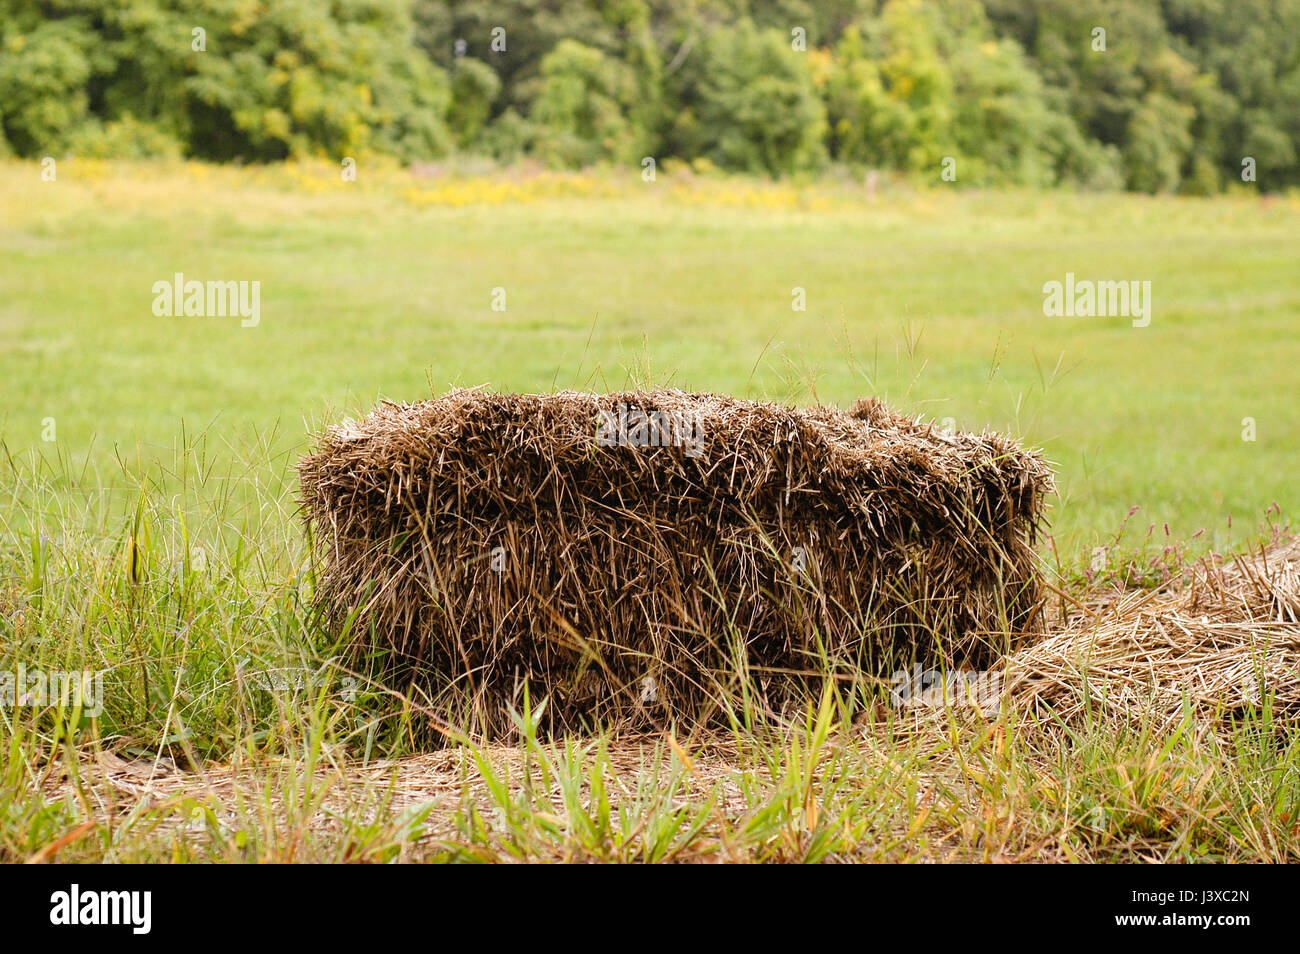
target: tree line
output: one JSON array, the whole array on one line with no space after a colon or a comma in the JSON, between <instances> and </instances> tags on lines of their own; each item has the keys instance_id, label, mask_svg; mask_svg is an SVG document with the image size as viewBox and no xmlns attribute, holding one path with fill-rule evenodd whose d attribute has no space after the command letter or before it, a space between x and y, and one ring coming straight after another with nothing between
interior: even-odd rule
<instances>
[{"instance_id":1,"label":"tree line","mask_svg":"<svg viewBox=\"0 0 1300 954\"><path fill-rule=\"evenodd\" d=\"M507 163L527 156L556 167L675 158L703 167L781 176L820 172L831 166L952 177L969 184L1010 184L1209 194L1241 180L1271 191L1300 184L1300 0L441 0L0 0L0 155L183 156L215 161L265 162L306 156L343 157L385 152L406 162L473 153Z\"/></svg>"}]
</instances>

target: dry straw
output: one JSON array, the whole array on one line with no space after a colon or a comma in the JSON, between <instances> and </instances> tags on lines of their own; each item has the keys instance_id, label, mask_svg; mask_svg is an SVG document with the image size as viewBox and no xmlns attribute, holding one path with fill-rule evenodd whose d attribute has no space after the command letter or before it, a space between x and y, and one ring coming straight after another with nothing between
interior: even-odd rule
<instances>
[{"instance_id":1,"label":"dry straw","mask_svg":"<svg viewBox=\"0 0 1300 954\"><path fill-rule=\"evenodd\" d=\"M1200 725L1219 725L1269 708L1278 719L1300 717L1300 545L1294 541L1222 564L1208 559L1196 565L1180 585L1159 591L1137 590L1092 598L1047 638L1012 655L1006 665L1006 688L1010 708L1046 727L1079 724L1081 720L1118 721L1167 731L1189 715Z\"/></svg>"},{"instance_id":2,"label":"dry straw","mask_svg":"<svg viewBox=\"0 0 1300 954\"><path fill-rule=\"evenodd\" d=\"M934 665L988 665L1041 627L1035 536L1052 473L1041 457L1000 436L945 433L865 399L848 412L828 407L801 409L672 390L607 394L518 395L459 389L431 402L382 405L365 419L329 429L300 467L303 502L322 564L317 594L326 618L355 654L381 666L386 678L419 690L437 710L488 737L509 731L509 710L545 697L547 725L558 730L616 722L709 720L741 711L782 712L806 695L808 679L832 673L851 680L921 659Z\"/></svg>"}]
</instances>

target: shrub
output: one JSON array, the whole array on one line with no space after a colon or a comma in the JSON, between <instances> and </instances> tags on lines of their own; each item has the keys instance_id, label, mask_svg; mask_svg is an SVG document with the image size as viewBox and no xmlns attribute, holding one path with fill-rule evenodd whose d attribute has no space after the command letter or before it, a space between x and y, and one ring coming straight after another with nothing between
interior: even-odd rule
<instances>
[{"instance_id":1,"label":"shrub","mask_svg":"<svg viewBox=\"0 0 1300 954\"><path fill-rule=\"evenodd\" d=\"M820 166L825 158L823 139L826 129L826 111L819 97L809 56L792 50L788 35L776 30L761 30L745 19L739 25L714 29L670 80L670 99L678 103L678 115L668 132L670 151L688 159L704 156L726 168L783 175Z\"/></svg>"},{"instance_id":2,"label":"shrub","mask_svg":"<svg viewBox=\"0 0 1300 954\"><path fill-rule=\"evenodd\" d=\"M535 150L542 158L556 165L582 165L604 159L616 161L634 161L644 147L645 133L635 127L628 114L637 94L636 76L626 64L579 42L567 39L561 41L542 61L540 90L531 115L541 134Z\"/></svg>"}]
</instances>

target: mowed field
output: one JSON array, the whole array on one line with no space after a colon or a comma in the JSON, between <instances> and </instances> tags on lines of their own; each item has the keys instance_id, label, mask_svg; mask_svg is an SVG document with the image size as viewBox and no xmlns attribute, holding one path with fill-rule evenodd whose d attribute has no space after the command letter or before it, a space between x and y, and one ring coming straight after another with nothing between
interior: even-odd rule
<instances>
[{"instance_id":1,"label":"mowed field","mask_svg":"<svg viewBox=\"0 0 1300 954\"><path fill-rule=\"evenodd\" d=\"M344 183L333 165L254 169L66 161L49 183L35 164L0 165L0 432L9 455L28 450L95 468L100 484L133 483L117 462L171 461L181 434L207 433L210 453L271 436L266 478L276 480L312 428L384 398L415 400L454 384L529 391L659 384L799 403L844 402L875 393L907 412L1006 431L1044 449L1060 472L1053 519L1059 549L1076 561L1113 535L1131 506L1142 507L1129 532L1169 522L1171 535L1221 549L1253 541L1267 506L1291 504L1300 460L1300 199L1188 198L884 189L873 197L857 182L803 186L665 174L648 184L637 174L422 176L362 166L357 183ZM1045 317L1043 284L1075 279L1151 282L1151 325L1136 329L1128 318ZM180 272L189 280L260 281L260 323L245 328L237 317L157 317L152 286ZM52 417L56 441L41 440ZM807 310L791 307L802 288Z\"/></svg>"},{"instance_id":2,"label":"mowed field","mask_svg":"<svg viewBox=\"0 0 1300 954\"><path fill-rule=\"evenodd\" d=\"M1293 861L1300 857L1300 739L1293 713L1295 563L1282 560L1300 460L1300 200L1190 199L885 189L873 197L857 182L798 185L666 174L649 184L634 173L426 175L363 166L352 184L327 165L250 168L63 162L50 183L33 163L0 166L0 861L820 861L824 860ZM728 726L665 725L637 735L602 726L587 737L552 739L539 732L542 689L511 715L517 730L502 743L441 722L414 685L394 688L349 669L339 636L312 610L316 581L297 510L294 465L315 430L384 398L415 400L455 384L530 391L668 385L804 404L880 395L896 408L969 428L994 427L1045 449L1060 475L1048 559L1049 631L1072 627L1089 659L1105 619L1111 652L1134 662L1120 711L1093 706L1095 680L1068 649L1045 681L1081 703L1043 712L1006 693L995 715L946 704L927 715L891 705L883 673L824 689L793 716L744 707ZM1076 279L1151 282L1151 320L1044 316L1043 285ZM260 318L155 316L153 286L179 274L197 281L260 282ZM1136 505L1124 545L1171 567L1170 591L1083 572ZM1277 544L1250 575L1186 586L1187 553L1252 547L1265 536ZM87 701L50 688L59 674L98 680ZM1273 652L1274 679L1253 675L1259 646ZM1164 670L1142 639L1164 640Z\"/></svg>"}]
</instances>

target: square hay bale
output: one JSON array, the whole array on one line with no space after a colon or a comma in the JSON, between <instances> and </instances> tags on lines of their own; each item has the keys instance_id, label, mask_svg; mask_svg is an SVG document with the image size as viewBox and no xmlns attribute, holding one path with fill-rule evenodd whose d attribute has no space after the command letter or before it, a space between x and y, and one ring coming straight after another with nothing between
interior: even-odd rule
<instances>
[{"instance_id":1,"label":"square hay bale","mask_svg":"<svg viewBox=\"0 0 1300 954\"><path fill-rule=\"evenodd\" d=\"M764 712L784 712L830 673L849 681L919 661L945 666L989 664L1039 625L1041 602L1033 543L1052 475L1043 458L1000 436L945 433L866 398L848 412L828 407L802 409L673 390L618 393L495 394L476 388L413 404L384 403L363 420L330 428L300 465L302 501L321 563L316 599L336 633L350 620L349 647L400 686L417 685L449 720L489 737L508 734L526 682L534 705L545 695L547 726L557 731L632 720L720 719L742 699Z\"/></svg>"}]
</instances>

